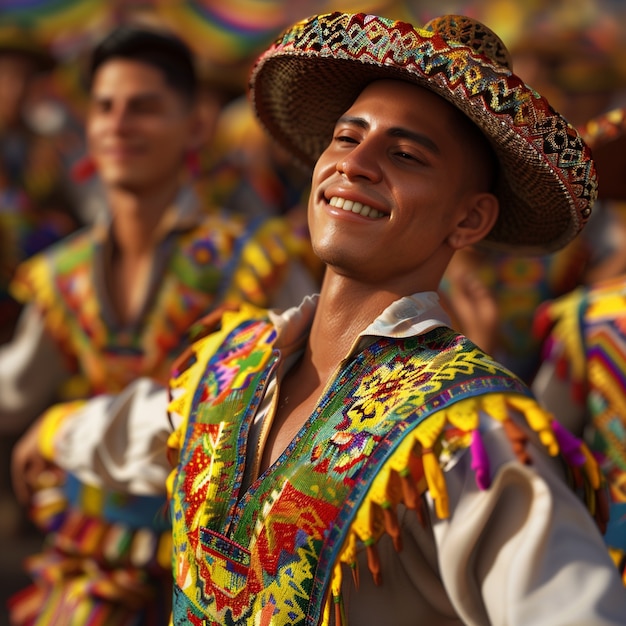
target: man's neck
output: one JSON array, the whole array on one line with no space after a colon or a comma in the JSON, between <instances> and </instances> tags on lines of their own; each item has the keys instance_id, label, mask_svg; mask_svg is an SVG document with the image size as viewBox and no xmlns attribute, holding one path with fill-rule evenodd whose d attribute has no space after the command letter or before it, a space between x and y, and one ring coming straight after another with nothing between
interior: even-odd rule
<instances>
[{"instance_id":1,"label":"man's neck","mask_svg":"<svg viewBox=\"0 0 626 626\"><path fill-rule=\"evenodd\" d=\"M360 335L388 306L401 297L400 295L351 281L343 277L329 274L325 278L321 291L315 316L312 325L305 357L310 359L312 364L321 375L330 374L350 351Z\"/></svg>"},{"instance_id":2,"label":"man's neck","mask_svg":"<svg viewBox=\"0 0 626 626\"><path fill-rule=\"evenodd\" d=\"M126 256L139 256L151 252L158 240L158 230L165 212L172 206L179 188L178 182L142 194L120 189L111 189L107 191L107 197L113 220L113 234L118 252Z\"/></svg>"}]
</instances>

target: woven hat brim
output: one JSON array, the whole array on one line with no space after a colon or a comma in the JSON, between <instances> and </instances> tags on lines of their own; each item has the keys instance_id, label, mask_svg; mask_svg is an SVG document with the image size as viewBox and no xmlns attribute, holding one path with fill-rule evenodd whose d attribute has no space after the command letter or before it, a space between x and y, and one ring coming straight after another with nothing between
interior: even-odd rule
<instances>
[{"instance_id":1,"label":"woven hat brim","mask_svg":"<svg viewBox=\"0 0 626 626\"><path fill-rule=\"evenodd\" d=\"M335 122L350 106L365 86L376 79L393 78L410 82L434 91L465 113L480 128L492 145L499 160L500 174L496 191L501 207L499 219L485 242L492 247L510 250L523 254L543 254L561 248L575 237L590 214L596 191L595 173L588 149L577 132L540 97L504 67L496 66L467 48L458 47L458 58L470 59L462 68L451 67L455 60L433 52L432 37L426 37L411 49L412 56L430 65L430 72L410 63L401 66L373 60L367 53L356 58L311 42L310 32L306 49L295 49L288 35L272 48L261 57L253 71L251 81L251 97L259 119L273 137L297 158L311 166L330 141Z\"/></svg>"}]
</instances>

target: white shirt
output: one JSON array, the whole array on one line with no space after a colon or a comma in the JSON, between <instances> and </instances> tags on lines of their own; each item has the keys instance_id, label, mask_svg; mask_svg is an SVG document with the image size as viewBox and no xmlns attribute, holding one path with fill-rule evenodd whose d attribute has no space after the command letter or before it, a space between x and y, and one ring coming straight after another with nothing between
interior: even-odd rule
<instances>
[{"instance_id":1,"label":"white shirt","mask_svg":"<svg viewBox=\"0 0 626 626\"><path fill-rule=\"evenodd\" d=\"M503 626L626 625L626 592L591 516L563 480L556 464L531 442L529 448L534 464L525 467L516 460L500 424L484 414L481 419L483 441L490 459L493 480L489 490L478 489L467 453L445 470L450 509L449 519L438 519L428 495L429 523L422 528L413 512L402 508L399 512L404 549L398 554L387 535L377 544L382 564L382 586L375 586L367 570L365 550L359 552L360 587L357 591L346 569L342 590L350 626L378 625L411 626L489 625ZM55 444L59 464L87 482L139 493L162 493L170 467L165 458L166 439L174 426L166 417L167 391L142 379L120 396L97 398L60 429ZM357 344L375 336L407 337L448 323L434 293L424 293L396 301L361 334ZM296 355L309 329L317 299L308 297L301 306L272 316L278 330L277 346L287 357ZM263 419L276 388L276 380L266 393L259 419Z\"/></svg>"},{"instance_id":2,"label":"white shirt","mask_svg":"<svg viewBox=\"0 0 626 626\"><path fill-rule=\"evenodd\" d=\"M0 433L20 433L49 406L58 400L59 389L72 375L62 350L46 330L43 317L36 305L28 304L19 319L12 341L0 346ZM174 204L164 215L158 229L159 236L155 237L154 259L163 259L168 252L163 243L170 232L189 230L200 225L207 217L195 193L188 187L183 187ZM113 243L111 225L111 216L106 216L90 229L94 241L100 240L105 244L97 249L95 277L102 309L107 312L105 319L115 319L105 276L110 270L110 260ZM299 302L304 296L317 288L317 284L312 275L299 260L293 258L289 264L283 280L271 299L271 306L285 308ZM160 272L153 272L150 280L146 280L143 292L138 293L140 315L146 315L147 305L161 286L162 276ZM131 325L136 326L140 322L134 319Z\"/></svg>"}]
</instances>

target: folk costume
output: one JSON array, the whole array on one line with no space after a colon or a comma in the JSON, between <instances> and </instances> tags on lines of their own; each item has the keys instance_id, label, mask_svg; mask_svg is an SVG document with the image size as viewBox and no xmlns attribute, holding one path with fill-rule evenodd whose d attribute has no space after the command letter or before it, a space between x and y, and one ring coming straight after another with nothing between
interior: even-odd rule
<instances>
[{"instance_id":1,"label":"folk costume","mask_svg":"<svg viewBox=\"0 0 626 626\"><path fill-rule=\"evenodd\" d=\"M353 567L360 544L371 548L386 529L396 541L402 534L394 520L397 504L412 501L400 487L404 476L416 497L428 491L431 521L449 516L445 474L447 448L454 466L459 444L447 441L446 424L459 429L467 449L470 439L479 451L482 414L498 415L508 424L513 406L538 428L553 454L565 448L551 432L552 421L524 392L518 381L498 367L475 365L483 358L467 343L446 330L400 346L377 341L376 332L366 350L359 346L343 359L308 422L273 466L257 478L253 464L264 444L252 445L252 426L271 384L272 364L280 369L280 356L273 353L274 326L245 316L238 323L223 319L226 329L197 346L190 358L192 365L173 380L173 411L183 418L183 428L170 441L181 450L171 484L175 567L174 623L242 624L246 623L307 624L343 622L341 562ZM432 90L465 113L489 139L500 165L495 188L503 209L486 242L495 247L511 246L524 253L552 252L569 242L587 220L596 194L595 174L589 151L576 131L509 70L506 48L486 27L469 19L449 16L431 21L423 30L374 16L334 14L305 19L287 31L260 59L252 72L251 95L258 117L278 143L305 163L314 164L332 136L333 126L367 84L379 78L398 78ZM459 623L498 623L493 599L484 594L485 609L468 606L449 589L452 611ZM479 485L486 486L493 476L474 460ZM592 459L579 444L573 444L578 465ZM375 610L368 597L359 595L365 613L371 621ZM375 579L380 574L376 556L369 554ZM360 609L346 607L346 617L354 619ZM465 425L454 421L459 414L469 420ZM411 474L412 453L417 466Z\"/></svg>"},{"instance_id":2,"label":"folk costume","mask_svg":"<svg viewBox=\"0 0 626 626\"><path fill-rule=\"evenodd\" d=\"M241 624L392 623L402 626L421 622L431 624L543 623L548 599L563 608L559 619L550 614L550 623L620 624L626 598L593 520L563 478L557 449L564 451L575 482L591 496L600 479L585 446L568 436L534 401L522 383L461 336L450 330L435 293L423 293L398 300L363 332L329 384L315 412L274 466L259 477L257 469L265 432L275 411L280 382L304 346L317 303L315 296L279 315L249 306L223 316L220 330L197 341L176 365L169 406L167 392L149 381L138 381L118 397L99 397L40 437L48 457L92 485L114 485L120 492L156 494L167 478L169 458L178 462L169 479L174 547L174 624ZM124 443L112 435L119 428L132 436ZM540 438L555 456L553 461L541 450ZM581 576L586 582L571 593Z\"/></svg>"},{"instance_id":3,"label":"folk costume","mask_svg":"<svg viewBox=\"0 0 626 626\"><path fill-rule=\"evenodd\" d=\"M626 385L626 282L622 276L589 287L580 287L564 297L544 304L537 313L535 331L544 341L544 363L533 386L536 393L568 429L584 438L597 458L609 484L612 504L609 523L605 537L608 545L613 549L620 568L625 572L626 538L626 401L624 394Z\"/></svg>"},{"instance_id":4,"label":"folk costume","mask_svg":"<svg viewBox=\"0 0 626 626\"><path fill-rule=\"evenodd\" d=\"M245 306L206 324L206 332L174 364L169 403L153 384L141 380L117 398L100 398L84 406L81 419L62 419L45 449L54 461L94 484L118 484L134 494L144 487L124 467L133 465L138 475L153 469L165 474L163 434L168 433L168 455L174 467L167 481L173 529L173 624L222 625L407 624L620 624L626 611L626 595L594 521L563 478L565 470L602 526L604 518L602 480L588 449L543 411L521 381L451 329L435 293L424 292L400 297L362 331L331 377L310 417L273 465L258 475L264 446L278 408L281 381L305 348L318 304L315 297L281 314ZM251 96L262 125L294 156L311 165L327 145L335 123L369 82L381 78L406 80L434 91L466 113L491 141L500 165L496 187L502 208L489 243L542 254L567 244L587 221L596 193L595 171L588 150L578 133L506 67L506 49L490 30L468 18L449 16L432 21L423 29L371 15L334 13L306 19L287 31L261 58L252 73ZM111 434L121 429L144 455L131 459ZM170 413L157 424L157 404Z\"/></svg>"},{"instance_id":5,"label":"folk costume","mask_svg":"<svg viewBox=\"0 0 626 626\"><path fill-rule=\"evenodd\" d=\"M542 366L533 385L534 392L570 431L584 439L598 460L610 487L611 503L610 516L605 539L626 583L626 399L623 392L626 387L626 277L622 275L590 285L578 287L562 297L546 303L535 313L534 336L543 343ZM600 179L599 196L604 199L626 201L626 186L622 172L626 147L626 109L610 110L588 122L583 131L597 156Z\"/></svg>"},{"instance_id":6,"label":"folk costume","mask_svg":"<svg viewBox=\"0 0 626 626\"><path fill-rule=\"evenodd\" d=\"M4 350L0 380L4 401L17 417L36 417L35 408L61 398L66 401L49 408L45 419L54 424L77 411L84 399L106 393L118 393L136 378L149 377L165 384L173 360L186 343L194 322L215 307L247 301L267 305L297 299L313 286L306 273L293 270L305 241L294 238L283 219L258 220L254 224L225 215L203 213L192 190L184 188L161 225L154 264L146 281L139 318L126 325L117 322L107 290L106 274L113 244L110 224L99 225L78 233L21 266L12 285L15 295L29 304L17 343ZM40 491L34 497L31 515L39 526L50 533L45 551L28 559L27 568L36 582L14 598L11 605L12 617L19 624L164 624L169 613L171 533L164 494L127 497L113 490L91 488L69 472L59 482L43 474ZM39 383L22 392L17 381L35 376ZM31 358L23 361L24 350Z\"/></svg>"},{"instance_id":7,"label":"folk costume","mask_svg":"<svg viewBox=\"0 0 626 626\"><path fill-rule=\"evenodd\" d=\"M532 472L518 464L528 462L537 442L527 450L523 442L530 435L517 420L522 414L552 451L566 450L581 487L588 477L600 488L599 477L585 445L560 439L563 432L530 396L526 386L449 327L433 293L398 300L360 336L358 343L342 362L310 418L277 462L258 478L259 450L276 404L277 376L304 343L316 305L313 300L279 318L249 309L224 316L221 330L196 344L172 384L171 412L183 421L169 442L181 454L171 482L175 581L173 624L221 624L414 623L416 614L427 623L504 623L502 601L472 567L469 543L477 538L485 518L506 525L494 502L509 499L517 488L541 491ZM563 484L555 520L528 521L541 538L561 525L561 512L571 514L574 497ZM484 587L486 607L480 608L463 596L474 575ZM409 577L392 592L395 601L386 603L375 583L396 585L397 572L404 569ZM530 589L520 585L508 599L515 606ZM503 547L485 538L480 546L494 556ZM430 541L442 552L438 560L424 547ZM575 539L565 526L561 527L565 543ZM445 542L453 542L459 551L453 559ZM424 576L436 599L423 593ZM589 517L586 532L597 534ZM517 495L534 509L533 499ZM530 553L539 547L527 538ZM476 517L460 513L472 507Z\"/></svg>"},{"instance_id":8,"label":"folk costume","mask_svg":"<svg viewBox=\"0 0 626 626\"><path fill-rule=\"evenodd\" d=\"M114 246L109 221L83 230L25 263L19 269L11 285L13 295L27 306L16 342L2 350L0 357L0 414L11 416L13 425L30 421L54 401L79 399L102 393L117 393L138 376L149 376L166 383L173 358L179 353L193 323L215 307L230 302L248 301L259 305L270 304L279 306L299 301L314 285L304 270L298 273L299 259L307 255L305 239L291 235L288 224L279 219L247 221L224 214L206 215L192 190L185 187L162 222L155 249L154 261L145 282L145 289L137 294L137 318L126 324L120 323L113 308L106 282ZM22 381L38 379L38 385L25 389Z\"/></svg>"}]
</instances>

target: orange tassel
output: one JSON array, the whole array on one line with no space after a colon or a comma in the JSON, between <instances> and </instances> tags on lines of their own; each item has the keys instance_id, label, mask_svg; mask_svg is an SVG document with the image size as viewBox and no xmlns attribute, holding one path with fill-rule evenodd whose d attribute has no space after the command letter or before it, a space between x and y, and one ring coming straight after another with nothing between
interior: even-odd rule
<instances>
[{"instance_id":1,"label":"orange tassel","mask_svg":"<svg viewBox=\"0 0 626 626\"><path fill-rule=\"evenodd\" d=\"M502 422L506 434L511 443L512 449L521 463L526 464L531 464L531 459L526 449L526 445L528 441L528 437L520 427L512 419L508 418Z\"/></svg>"},{"instance_id":2,"label":"orange tassel","mask_svg":"<svg viewBox=\"0 0 626 626\"><path fill-rule=\"evenodd\" d=\"M409 474L407 475L402 475L401 478L402 491L404 503L407 508L413 510L417 509L419 504L420 498L419 494L415 486L412 476Z\"/></svg>"},{"instance_id":3,"label":"orange tassel","mask_svg":"<svg viewBox=\"0 0 626 626\"><path fill-rule=\"evenodd\" d=\"M358 565L355 561L350 567L353 581L355 585L355 587L358 591L360 584L360 577Z\"/></svg>"},{"instance_id":4,"label":"orange tassel","mask_svg":"<svg viewBox=\"0 0 626 626\"><path fill-rule=\"evenodd\" d=\"M343 626L343 616L342 614L340 598L336 597L333 597L334 604L335 626Z\"/></svg>"},{"instance_id":5,"label":"orange tassel","mask_svg":"<svg viewBox=\"0 0 626 626\"><path fill-rule=\"evenodd\" d=\"M392 539L395 550L399 553L402 549L402 542L399 524L395 510L390 506L383 507L384 523L385 529Z\"/></svg>"},{"instance_id":6,"label":"orange tassel","mask_svg":"<svg viewBox=\"0 0 626 626\"><path fill-rule=\"evenodd\" d=\"M372 575L374 582L376 586L380 586L382 583L381 567L379 555L377 550L375 544L370 544L372 545L367 545L367 555L368 567Z\"/></svg>"}]
</instances>

